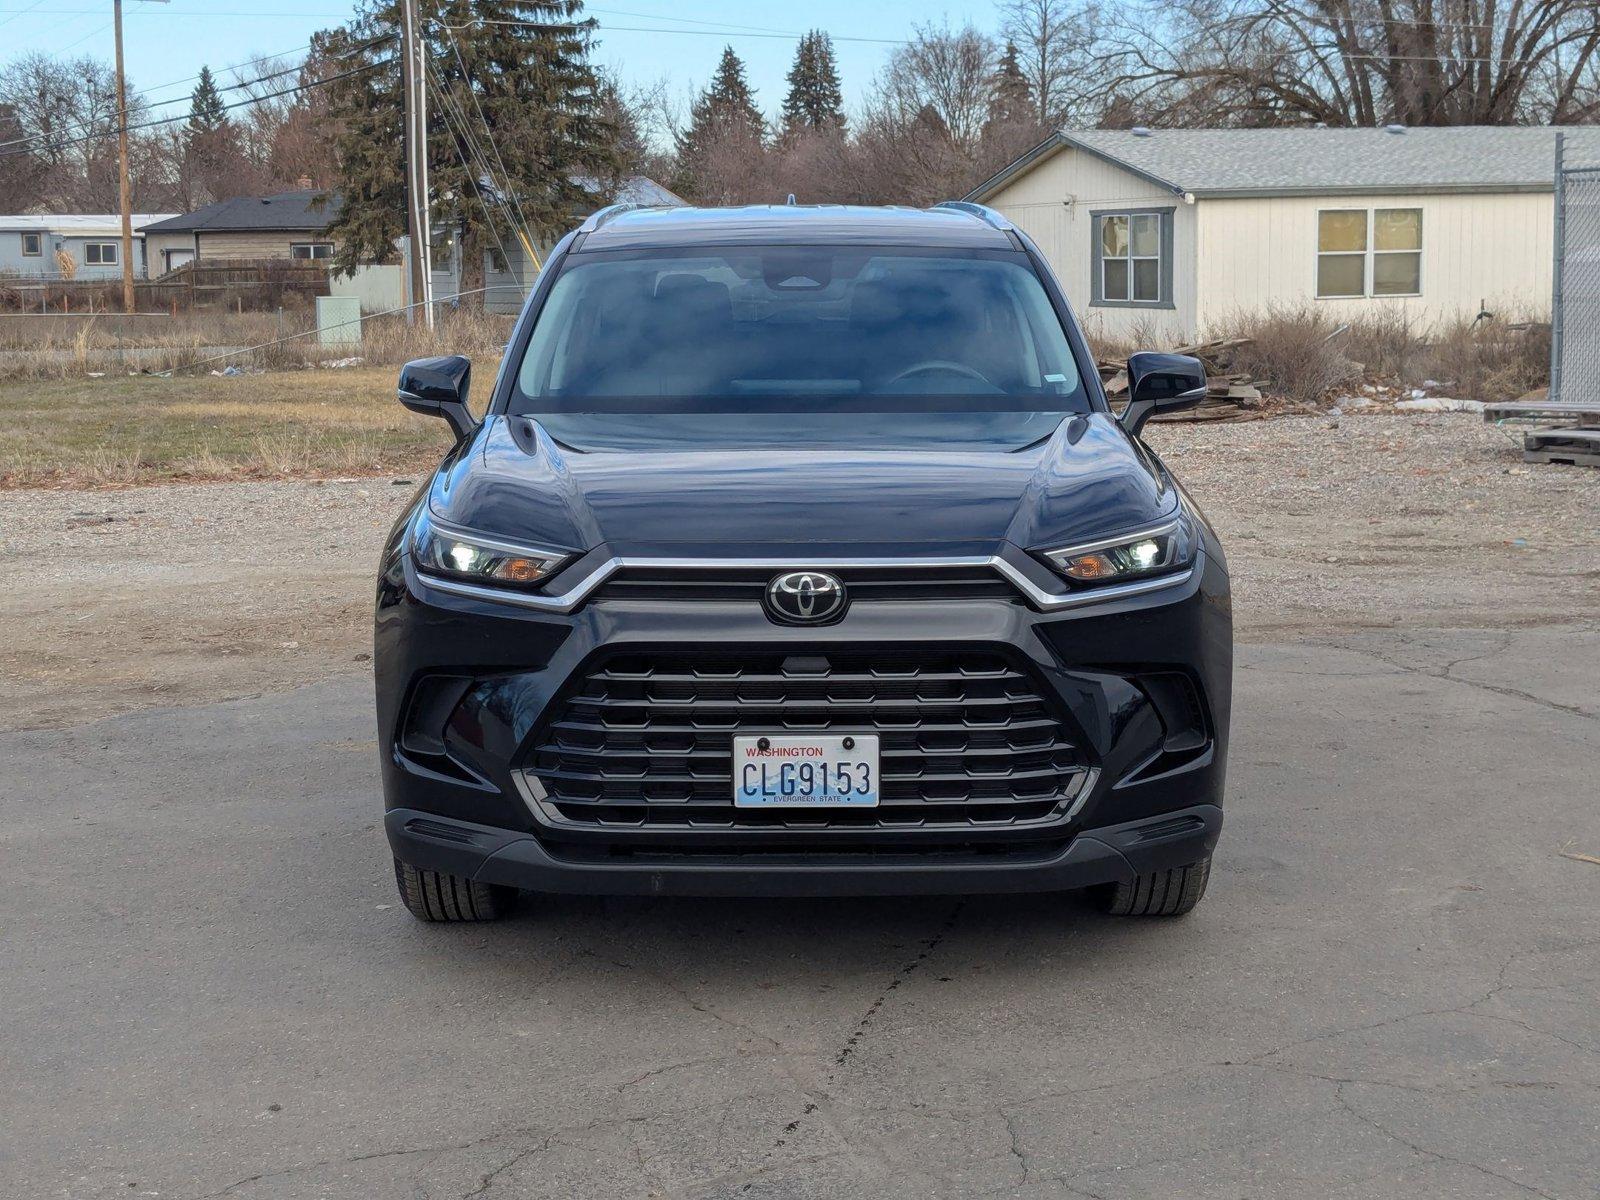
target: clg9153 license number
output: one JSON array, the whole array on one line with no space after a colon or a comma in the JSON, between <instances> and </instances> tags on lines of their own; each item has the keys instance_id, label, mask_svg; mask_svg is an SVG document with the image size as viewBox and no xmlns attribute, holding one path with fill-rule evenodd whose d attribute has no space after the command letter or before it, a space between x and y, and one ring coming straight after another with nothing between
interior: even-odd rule
<instances>
[{"instance_id":1,"label":"clg9153 license number","mask_svg":"<svg viewBox=\"0 0 1600 1200\"><path fill-rule=\"evenodd\" d=\"M816 736L773 735L741 737L733 739L733 782L734 800L736 807L875 807L879 801L879 740L876 734Z\"/></svg>"}]
</instances>

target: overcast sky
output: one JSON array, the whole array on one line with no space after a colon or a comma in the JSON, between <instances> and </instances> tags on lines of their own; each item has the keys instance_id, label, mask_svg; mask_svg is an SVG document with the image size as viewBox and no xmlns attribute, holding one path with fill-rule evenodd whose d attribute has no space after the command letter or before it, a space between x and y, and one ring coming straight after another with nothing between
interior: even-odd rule
<instances>
[{"instance_id":1,"label":"overcast sky","mask_svg":"<svg viewBox=\"0 0 1600 1200\"><path fill-rule=\"evenodd\" d=\"M780 107L795 39L769 33L797 34L816 26L834 35L848 107L854 106L898 39L906 38L912 23L947 18L955 25L970 20L984 29L995 26L995 5L989 0L932 5L916 0L809 0L803 5L777 0L690 0L689 4L659 0L601 0L587 11L601 22L598 62L618 68L630 82L652 82L666 76L678 94L705 84L725 43L732 44L746 63L760 103L770 117ZM314 31L341 23L353 6L338 0L175 0L125 0L126 67L136 87L154 102L185 98L202 64L217 70L261 56L300 51ZM111 0L0 0L0 65L27 51L112 58ZM161 115L183 111L175 103Z\"/></svg>"}]
</instances>

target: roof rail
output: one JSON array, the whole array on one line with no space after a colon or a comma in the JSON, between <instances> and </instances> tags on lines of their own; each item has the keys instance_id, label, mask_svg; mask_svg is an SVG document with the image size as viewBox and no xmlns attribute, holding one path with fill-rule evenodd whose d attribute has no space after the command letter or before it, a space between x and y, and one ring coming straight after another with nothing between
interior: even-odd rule
<instances>
[{"instance_id":1,"label":"roof rail","mask_svg":"<svg viewBox=\"0 0 1600 1200\"><path fill-rule=\"evenodd\" d=\"M995 229L1008 232L1014 228L1011 222L998 212L990 207L970 202L949 200L934 204L933 209L958 211L981 220Z\"/></svg>"},{"instance_id":2,"label":"roof rail","mask_svg":"<svg viewBox=\"0 0 1600 1200\"><path fill-rule=\"evenodd\" d=\"M617 203L600 208L586 218L579 228L578 232L587 234L595 231L601 226L622 213L647 206L634 203Z\"/></svg>"}]
</instances>

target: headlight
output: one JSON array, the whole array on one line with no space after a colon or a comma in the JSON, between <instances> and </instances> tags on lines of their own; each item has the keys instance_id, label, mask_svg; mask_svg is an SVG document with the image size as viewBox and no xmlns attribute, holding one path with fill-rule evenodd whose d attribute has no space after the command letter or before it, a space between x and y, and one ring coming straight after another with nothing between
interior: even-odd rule
<instances>
[{"instance_id":1,"label":"headlight","mask_svg":"<svg viewBox=\"0 0 1600 1200\"><path fill-rule=\"evenodd\" d=\"M1120 583L1183 570L1193 563L1196 541L1192 525L1185 515L1181 515L1162 524L1115 537L1041 552L1043 558L1065 577L1075 583L1090 586Z\"/></svg>"},{"instance_id":2,"label":"headlight","mask_svg":"<svg viewBox=\"0 0 1600 1200\"><path fill-rule=\"evenodd\" d=\"M565 552L518 545L476 534L443 529L435 525L424 511L417 520L413 534L413 550L418 567L422 572L480 584L526 590L535 589L570 556Z\"/></svg>"}]
</instances>

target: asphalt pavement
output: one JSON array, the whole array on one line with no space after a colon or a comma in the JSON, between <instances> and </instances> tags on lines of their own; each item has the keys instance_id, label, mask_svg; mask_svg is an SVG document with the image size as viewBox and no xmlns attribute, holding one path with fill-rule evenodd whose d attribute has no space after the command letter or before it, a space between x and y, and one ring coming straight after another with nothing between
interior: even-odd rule
<instances>
[{"instance_id":1,"label":"asphalt pavement","mask_svg":"<svg viewBox=\"0 0 1600 1200\"><path fill-rule=\"evenodd\" d=\"M1384 1198L1594 1197L1600 1184L1600 825L1600 633L1570 628L1361 635L1240 648L1227 821L1209 895L1190 919L1149 922L1106 919L1064 897L808 901L549 898L499 926L424 927L398 906L380 824L369 680L357 674L282 694L0 738L0 1196L26 1198L792 1197Z\"/></svg>"}]
</instances>

